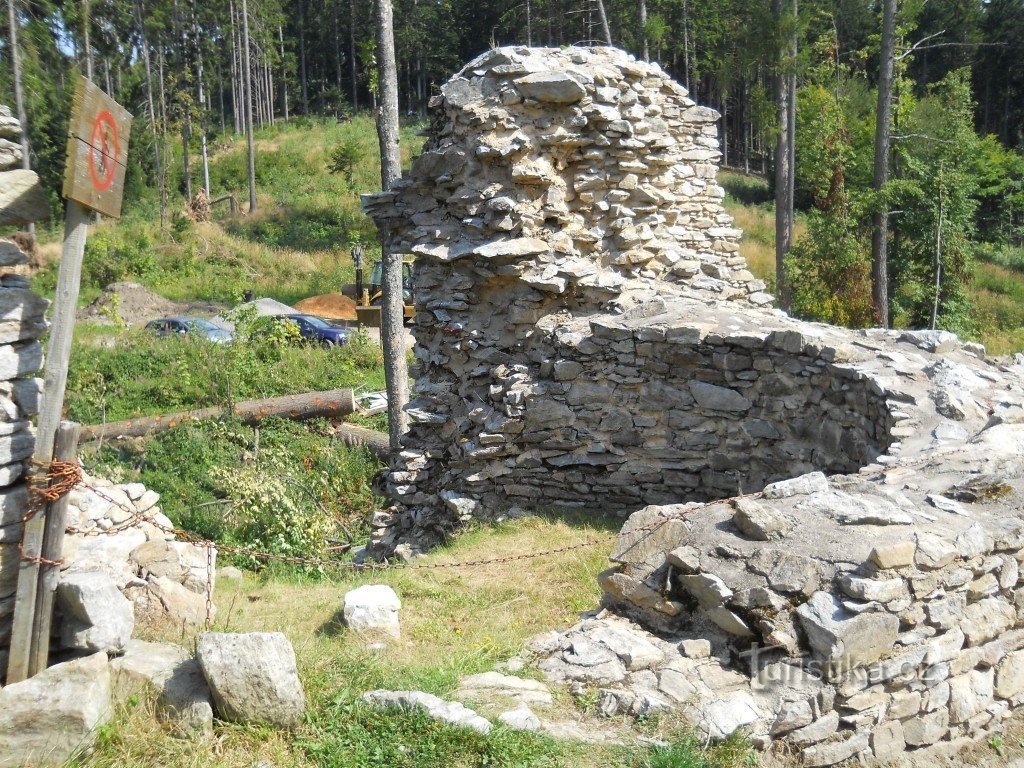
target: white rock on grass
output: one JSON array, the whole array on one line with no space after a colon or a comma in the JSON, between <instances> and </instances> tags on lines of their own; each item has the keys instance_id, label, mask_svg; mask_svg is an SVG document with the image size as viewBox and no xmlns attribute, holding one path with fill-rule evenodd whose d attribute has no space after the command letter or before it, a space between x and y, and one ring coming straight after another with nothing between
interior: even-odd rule
<instances>
[{"instance_id":1,"label":"white rock on grass","mask_svg":"<svg viewBox=\"0 0 1024 768\"><path fill-rule=\"evenodd\" d=\"M511 698L523 703L546 704L552 703L552 696L547 686L541 681L522 678L491 671L461 678L457 695L473 698L497 696Z\"/></svg>"},{"instance_id":2,"label":"white rock on grass","mask_svg":"<svg viewBox=\"0 0 1024 768\"><path fill-rule=\"evenodd\" d=\"M94 739L96 729L109 719L111 708L111 676L106 654L97 653L90 656L50 667L32 678L0 689L0 768L22 768L26 766L62 766L80 750L89 746Z\"/></svg>"},{"instance_id":3,"label":"white rock on grass","mask_svg":"<svg viewBox=\"0 0 1024 768\"><path fill-rule=\"evenodd\" d=\"M541 729L542 725L541 721L525 703L515 709L504 712L498 715L498 720L511 729L525 731L537 731Z\"/></svg>"},{"instance_id":4,"label":"white rock on grass","mask_svg":"<svg viewBox=\"0 0 1024 768\"><path fill-rule=\"evenodd\" d=\"M398 639L400 634L399 611L401 607L399 597L391 587L384 585L364 585L345 594L343 602L343 613L345 622L349 629L362 635L377 637L387 636Z\"/></svg>"},{"instance_id":5,"label":"white rock on grass","mask_svg":"<svg viewBox=\"0 0 1024 768\"><path fill-rule=\"evenodd\" d=\"M114 652L120 652L131 638L135 623L132 603L122 595L113 581L107 574L98 572L82 572L65 575L56 592L56 602L63 616L61 631L61 642L63 647L76 650Z\"/></svg>"},{"instance_id":6,"label":"white rock on grass","mask_svg":"<svg viewBox=\"0 0 1024 768\"><path fill-rule=\"evenodd\" d=\"M294 650L282 633L257 633L235 634L206 632L201 635L196 656L213 696L218 713L223 719L241 722L259 722L292 728L301 722L305 711L305 696L298 676Z\"/></svg>"},{"instance_id":7,"label":"white rock on grass","mask_svg":"<svg viewBox=\"0 0 1024 768\"><path fill-rule=\"evenodd\" d=\"M459 702L451 702L445 701L434 695L418 691L401 691L375 690L363 694L364 701L375 706L398 708L409 710L421 710L429 717L457 727L466 727L485 735L490 732L492 725L488 720Z\"/></svg>"},{"instance_id":8,"label":"white rock on grass","mask_svg":"<svg viewBox=\"0 0 1024 768\"><path fill-rule=\"evenodd\" d=\"M111 660L115 692L120 698L140 688L149 688L158 695L157 714L160 719L173 725L177 734L184 736L212 734L213 716L211 694L200 666L188 650L178 645L130 640L123 656Z\"/></svg>"}]
</instances>

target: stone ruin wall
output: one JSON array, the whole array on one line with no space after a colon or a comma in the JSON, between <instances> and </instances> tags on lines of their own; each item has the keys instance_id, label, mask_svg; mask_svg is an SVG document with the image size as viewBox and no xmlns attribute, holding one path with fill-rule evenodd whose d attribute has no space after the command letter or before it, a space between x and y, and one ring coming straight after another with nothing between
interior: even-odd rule
<instances>
[{"instance_id":1,"label":"stone ruin wall","mask_svg":"<svg viewBox=\"0 0 1024 768\"><path fill-rule=\"evenodd\" d=\"M772 302L738 253L739 232L721 206L724 190L715 182L719 155L715 111L697 105L659 68L610 49L509 49L485 53L444 86L433 103L431 136L408 176L393 191L366 198L366 209L388 233L391 247L417 255L415 286L416 381L402 465L389 475L389 492L399 505L377 519L380 550L431 546L468 518L487 516L516 505L598 506L621 513L658 501L718 498L809 470L850 471L885 450L894 419L881 391L839 363L826 343L818 348L780 322L766 335L756 313L737 318L734 333L712 333L703 316L710 301L750 311ZM620 314L634 319L629 330L612 328ZM659 331L657 316L678 327Z\"/></svg>"},{"instance_id":2,"label":"stone ruin wall","mask_svg":"<svg viewBox=\"0 0 1024 768\"><path fill-rule=\"evenodd\" d=\"M15 273L30 259L13 241L4 239L0 243L0 677L6 672L8 643L10 637L19 560L17 547L21 531L21 518L27 508L28 492L24 478L26 463L34 452L35 436L30 418L38 411L43 382L35 376L42 366L43 350L40 340L48 328L44 316L49 303L31 291L27 277ZM49 216L48 200L35 173L21 168L20 123L7 106L0 105L0 226L22 226Z\"/></svg>"},{"instance_id":3,"label":"stone ruin wall","mask_svg":"<svg viewBox=\"0 0 1024 768\"><path fill-rule=\"evenodd\" d=\"M611 49L501 49L481 55L448 83L434 102L431 133L423 154L394 191L367 197L366 207L396 248L416 254L416 381L402 457L387 479L394 506L374 519L376 553L406 555L438 543L465 521L499 515L510 507L573 506L630 515L601 580L607 611L532 642L531 657L551 679L598 689L601 712L637 715L679 708L712 739L743 729L761 746L784 743L812 767L853 758L887 760L908 751L929 761L996 732L1024 698L1024 362L987 361L983 349L943 332L849 331L794 320L766 306L771 298L744 267L716 179L715 112L697 106L659 69Z\"/></svg>"}]
</instances>

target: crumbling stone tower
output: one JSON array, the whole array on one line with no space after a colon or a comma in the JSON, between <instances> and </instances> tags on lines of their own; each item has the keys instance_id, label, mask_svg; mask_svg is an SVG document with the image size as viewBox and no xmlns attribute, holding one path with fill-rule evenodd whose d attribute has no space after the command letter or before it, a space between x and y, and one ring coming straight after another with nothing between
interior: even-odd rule
<instances>
[{"instance_id":1,"label":"crumbling stone tower","mask_svg":"<svg viewBox=\"0 0 1024 768\"><path fill-rule=\"evenodd\" d=\"M716 111L696 105L656 64L645 64L618 50L502 48L482 54L448 82L433 101L430 139L396 189L365 198L365 208L389 236L391 247L417 255L415 292L416 381L402 463L388 478L395 508L377 518L376 544L385 553L407 543L414 551L435 543L468 518L495 514L511 506L577 505L631 511L646 503L721 497L812 469L850 470L878 453L888 439L889 413L878 393L852 382L855 395L831 386L817 363L791 362L804 343L781 327L770 343L786 360L755 364L750 350L765 340L742 338L697 347L711 327L763 329L771 299L737 251L740 234L722 208L723 190L717 183ZM651 318L668 312L676 328L651 330ZM818 391L807 410L804 390L808 381ZM629 331L609 327L625 317L635 324Z\"/></svg>"}]
</instances>

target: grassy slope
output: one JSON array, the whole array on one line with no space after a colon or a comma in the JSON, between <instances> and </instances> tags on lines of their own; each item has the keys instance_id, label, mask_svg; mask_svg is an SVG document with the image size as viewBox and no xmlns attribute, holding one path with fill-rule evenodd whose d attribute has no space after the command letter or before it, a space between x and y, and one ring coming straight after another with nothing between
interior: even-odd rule
<instances>
[{"instance_id":1,"label":"grassy slope","mask_svg":"<svg viewBox=\"0 0 1024 768\"><path fill-rule=\"evenodd\" d=\"M171 216L161 228L156 193L148 190L143 198L129 201L121 221L103 220L92 229L84 270L82 300L87 303L110 282L132 278L171 299L201 299L232 302L246 289L289 303L310 295L337 290L342 282L352 282L353 270L347 247L358 237L371 255L377 249L374 227L361 212L359 193L379 189L379 154L372 117L364 114L344 124L331 120L303 120L257 132L257 176L259 204L256 214L231 216L224 204L215 208L213 221L194 224L181 216L181 196L172 192ZM247 207L245 141L231 138L215 143L219 148L210 161L212 196L235 192L243 208ZM327 172L333 150L347 141L360 149L350 184L344 176ZM415 136L416 126L405 126L401 134L404 163L418 151L423 141ZM52 289L56 269L50 268L36 279L37 287L45 292ZM52 232L43 240L44 253L55 255L59 233Z\"/></svg>"}]
</instances>

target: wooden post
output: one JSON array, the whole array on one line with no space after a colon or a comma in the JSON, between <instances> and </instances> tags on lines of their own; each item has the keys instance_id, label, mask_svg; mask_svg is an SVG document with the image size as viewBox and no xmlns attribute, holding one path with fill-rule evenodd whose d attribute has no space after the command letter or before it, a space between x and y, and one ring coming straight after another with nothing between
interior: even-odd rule
<instances>
[{"instance_id":1,"label":"wooden post","mask_svg":"<svg viewBox=\"0 0 1024 768\"><path fill-rule=\"evenodd\" d=\"M52 564L62 559L69 499L66 494L49 504L45 516L45 528L42 547L42 559L52 562L41 564L36 601L35 618L32 633L32 644L29 668L29 678L46 669L47 665L55 595L60 575L60 566ZM57 431L53 459L57 461L75 461L80 430L80 424L63 420Z\"/></svg>"},{"instance_id":2,"label":"wooden post","mask_svg":"<svg viewBox=\"0 0 1024 768\"><path fill-rule=\"evenodd\" d=\"M64 240L56 289L49 347L45 366L44 391L39 415L34 460L46 466L52 459L56 432L61 419L87 230L88 212L80 203L67 200ZM8 685L28 678L40 564L26 558L20 562L11 638L7 677ZM41 556L45 524L45 515L39 514L27 522L24 529L23 548L28 558Z\"/></svg>"}]
</instances>

